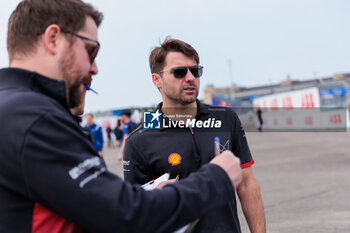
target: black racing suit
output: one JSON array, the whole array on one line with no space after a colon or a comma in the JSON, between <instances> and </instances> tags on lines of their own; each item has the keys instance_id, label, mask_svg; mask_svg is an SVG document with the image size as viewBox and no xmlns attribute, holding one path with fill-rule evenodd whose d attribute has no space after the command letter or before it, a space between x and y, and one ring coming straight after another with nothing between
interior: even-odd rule
<instances>
[{"instance_id":1,"label":"black racing suit","mask_svg":"<svg viewBox=\"0 0 350 233\"><path fill-rule=\"evenodd\" d=\"M214 141L215 137L219 137L220 143L220 151L231 150L236 156L240 158L242 168L251 166L254 162L250 152L244 130L236 113L228 108L218 107L202 104L197 100L198 112L196 117L194 127L181 127L178 125L172 128L168 117L163 115L160 119L161 123L161 127L157 129L146 129L147 125L139 128L130 135L126 141L124 160L124 176L125 180L138 184L143 184L170 171L170 178L175 178L178 174L181 178L186 177L214 158L215 154L215 150ZM195 228L195 232L220 233L240 233L240 226L237 214L236 201L234 198L224 206L217 208L204 216L200 220ZM161 111L162 103L156 108ZM216 125L219 120L222 125ZM198 124L199 121L203 122L203 125Z\"/></svg>"}]
</instances>

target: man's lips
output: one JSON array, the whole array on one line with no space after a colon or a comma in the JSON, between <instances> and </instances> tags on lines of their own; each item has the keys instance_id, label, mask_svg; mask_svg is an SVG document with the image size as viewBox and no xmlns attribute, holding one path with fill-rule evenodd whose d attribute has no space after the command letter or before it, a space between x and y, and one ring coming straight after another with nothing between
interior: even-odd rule
<instances>
[{"instance_id":1,"label":"man's lips","mask_svg":"<svg viewBox=\"0 0 350 233\"><path fill-rule=\"evenodd\" d=\"M182 89L187 93L191 93L196 92L196 88L194 87L186 87Z\"/></svg>"}]
</instances>

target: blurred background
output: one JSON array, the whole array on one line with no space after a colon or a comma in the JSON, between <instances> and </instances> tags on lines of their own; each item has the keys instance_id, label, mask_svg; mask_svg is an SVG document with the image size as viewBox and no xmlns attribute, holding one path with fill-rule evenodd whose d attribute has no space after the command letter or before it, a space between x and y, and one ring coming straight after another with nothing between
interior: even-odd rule
<instances>
[{"instance_id":1,"label":"blurred background","mask_svg":"<svg viewBox=\"0 0 350 233\"><path fill-rule=\"evenodd\" d=\"M250 0L246 1L232 0L180 0L176 1L160 0L143 1L139 0L128 1L86 0L104 13L105 18L99 30L99 38L101 48L96 61L100 72L94 79L92 86L99 94L88 93L87 97L86 112L101 112L117 110L125 108L136 108L151 107L157 104L161 99L157 89L153 85L148 64L148 57L152 48L159 45L167 36L183 40L191 44L198 52L204 67L199 98L207 103L237 105L253 104L254 98L277 92L282 92L310 87L319 87L321 96L313 98L324 98L324 103L344 106L345 98L349 95L350 51L349 0ZM1 2L0 15L0 68L8 65L6 45L7 19L20 0L3 1ZM340 99L340 103L333 103L333 99Z\"/></svg>"}]
</instances>

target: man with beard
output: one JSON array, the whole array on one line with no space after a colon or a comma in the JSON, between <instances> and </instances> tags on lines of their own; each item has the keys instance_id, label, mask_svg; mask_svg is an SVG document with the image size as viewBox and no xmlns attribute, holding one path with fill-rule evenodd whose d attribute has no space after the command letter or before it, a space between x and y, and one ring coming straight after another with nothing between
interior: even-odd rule
<instances>
[{"instance_id":1,"label":"man with beard","mask_svg":"<svg viewBox=\"0 0 350 233\"><path fill-rule=\"evenodd\" d=\"M202 104L197 99L201 75L204 69L199 63L199 56L195 49L190 45L182 41L174 39L166 39L161 45L152 50L149 60L153 83L157 87L161 94L163 102L158 105L156 113L151 113L152 117L144 123L144 128L139 128L131 134L126 142L124 158L124 174L125 180L135 183L143 184L167 172L171 178L178 177L182 178L186 177L203 165L209 163L219 151L230 150L240 158L243 171L242 183L238 186L237 191L246 218L252 233L265 233L265 220L259 185L250 166L254 163L251 155L244 132L238 117L230 108L216 107ZM236 200L225 203L228 205L213 210L201 218L193 232L224 233L241 232L236 207ZM162 121L158 119L160 126L154 127L155 123L151 123L163 112Z\"/></svg>"},{"instance_id":2,"label":"man with beard","mask_svg":"<svg viewBox=\"0 0 350 233\"><path fill-rule=\"evenodd\" d=\"M91 85L91 77L98 72L95 60L100 45L97 39L97 28L102 20L102 14L89 5L79 0L22 0L10 17L8 25L7 45L11 67L0 70L0 121L4 123L0 132L0 232L51 232L171 232L233 198L234 188L240 183L241 175L239 160L229 152L224 152L189 178L175 184L167 184L163 189L148 192L137 186L129 184L108 171L103 160L93 148L72 115L70 109L75 114L82 114L85 95L85 85Z\"/></svg>"}]
</instances>

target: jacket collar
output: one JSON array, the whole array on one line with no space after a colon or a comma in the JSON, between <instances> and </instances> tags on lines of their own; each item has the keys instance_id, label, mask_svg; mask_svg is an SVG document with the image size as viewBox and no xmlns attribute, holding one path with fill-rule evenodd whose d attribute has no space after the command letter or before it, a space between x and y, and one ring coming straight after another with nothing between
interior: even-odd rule
<instances>
[{"instance_id":1,"label":"jacket collar","mask_svg":"<svg viewBox=\"0 0 350 233\"><path fill-rule=\"evenodd\" d=\"M196 98L197 108L197 113L196 118L197 118L202 114L209 114L209 112L208 107L203 104L197 99ZM159 110L159 112L163 113L162 110L162 108L163 102L160 102L157 106L156 110Z\"/></svg>"},{"instance_id":2,"label":"jacket collar","mask_svg":"<svg viewBox=\"0 0 350 233\"><path fill-rule=\"evenodd\" d=\"M0 69L0 90L6 88L23 88L31 90L35 92L43 94L52 98L59 102L62 106L69 110L68 101L67 102L65 82L63 81L58 81L44 76L37 73L22 69L14 68L6 68L4 69Z\"/></svg>"},{"instance_id":3,"label":"jacket collar","mask_svg":"<svg viewBox=\"0 0 350 233\"><path fill-rule=\"evenodd\" d=\"M197 114L195 118L198 120L199 119L201 115L209 114L209 111L207 106L203 104L197 99L196 98L197 106ZM157 107L156 110L158 110L161 114L162 112L162 118L164 119L165 123L167 123L169 122L169 118L164 115L162 111L162 107L163 103L161 102L160 102ZM162 127L158 130L163 131L171 128L164 128Z\"/></svg>"}]
</instances>

